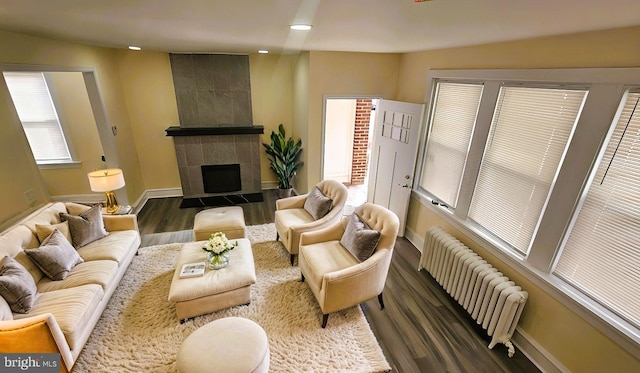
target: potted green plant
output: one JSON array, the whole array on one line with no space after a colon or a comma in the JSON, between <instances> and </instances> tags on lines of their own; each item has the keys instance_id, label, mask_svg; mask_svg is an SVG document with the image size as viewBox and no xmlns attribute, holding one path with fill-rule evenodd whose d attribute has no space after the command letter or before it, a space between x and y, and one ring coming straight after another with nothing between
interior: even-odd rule
<instances>
[{"instance_id":1,"label":"potted green plant","mask_svg":"<svg viewBox=\"0 0 640 373\"><path fill-rule=\"evenodd\" d=\"M290 136L287 140L284 126L280 124L277 132L273 130L270 137L271 142L261 144L265 147L270 163L270 167L275 173L278 179L279 197L284 197L291 196L292 192L292 186L291 182L297 171L303 164L299 159L301 155L302 147L302 143L301 139L294 141Z\"/></svg>"}]
</instances>

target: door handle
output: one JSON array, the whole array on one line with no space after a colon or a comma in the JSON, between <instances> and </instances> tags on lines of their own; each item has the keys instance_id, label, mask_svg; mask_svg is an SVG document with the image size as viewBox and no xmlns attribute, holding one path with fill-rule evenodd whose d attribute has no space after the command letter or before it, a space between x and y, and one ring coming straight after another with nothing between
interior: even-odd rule
<instances>
[{"instance_id":1,"label":"door handle","mask_svg":"<svg viewBox=\"0 0 640 373\"><path fill-rule=\"evenodd\" d=\"M405 184L401 186L404 188L410 188L410 185L409 184ZM410 180L411 178L411 176L409 175L405 175L405 177L403 177L407 180Z\"/></svg>"}]
</instances>

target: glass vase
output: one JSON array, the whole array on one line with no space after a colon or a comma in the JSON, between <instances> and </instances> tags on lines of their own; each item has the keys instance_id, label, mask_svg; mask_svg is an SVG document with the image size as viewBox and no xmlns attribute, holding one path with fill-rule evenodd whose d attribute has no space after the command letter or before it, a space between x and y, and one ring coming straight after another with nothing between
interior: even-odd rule
<instances>
[{"instance_id":1,"label":"glass vase","mask_svg":"<svg viewBox=\"0 0 640 373\"><path fill-rule=\"evenodd\" d=\"M220 254L216 254L212 252L207 252L207 258L208 268L216 270L221 269L227 267L229 263L229 253L227 252Z\"/></svg>"}]
</instances>

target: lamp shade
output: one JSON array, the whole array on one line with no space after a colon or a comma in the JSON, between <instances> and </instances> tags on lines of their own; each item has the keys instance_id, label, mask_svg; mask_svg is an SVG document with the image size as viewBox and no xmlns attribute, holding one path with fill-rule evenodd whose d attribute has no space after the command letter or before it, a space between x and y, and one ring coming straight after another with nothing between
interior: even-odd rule
<instances>
[{"instance_id":1,"label":"lamp shade","mask_svg":"<svg viewBox=\"0 0 640 373\"><path fill-rule=\"evenodd\" d=\"M111 191L116 190L125 186L125 182L122 171L121 169L102 169L104 170L99 170L88 173L91 190L95 192L107 192Z\"/></svg>"}]
</instances>

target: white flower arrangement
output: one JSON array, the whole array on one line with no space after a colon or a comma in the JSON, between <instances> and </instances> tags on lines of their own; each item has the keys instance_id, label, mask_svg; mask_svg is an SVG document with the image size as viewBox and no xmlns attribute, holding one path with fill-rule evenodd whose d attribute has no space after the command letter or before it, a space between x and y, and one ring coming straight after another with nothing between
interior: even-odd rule
<instances>
[{"instance_id":1,"label":"white flower arrangement","mask_svg":"<svg viewBox=\"0 0 640 373\"><path fill-rule=\"evenodd\" d=\"M227 239L225 234L221 232L216 232L211 235L209 239L206 243L204 247L202 247L203 251L217 255L221 255L231 250L237 246L238 242L236 241L232 243Z\"/></svg>"}]
</instances>

